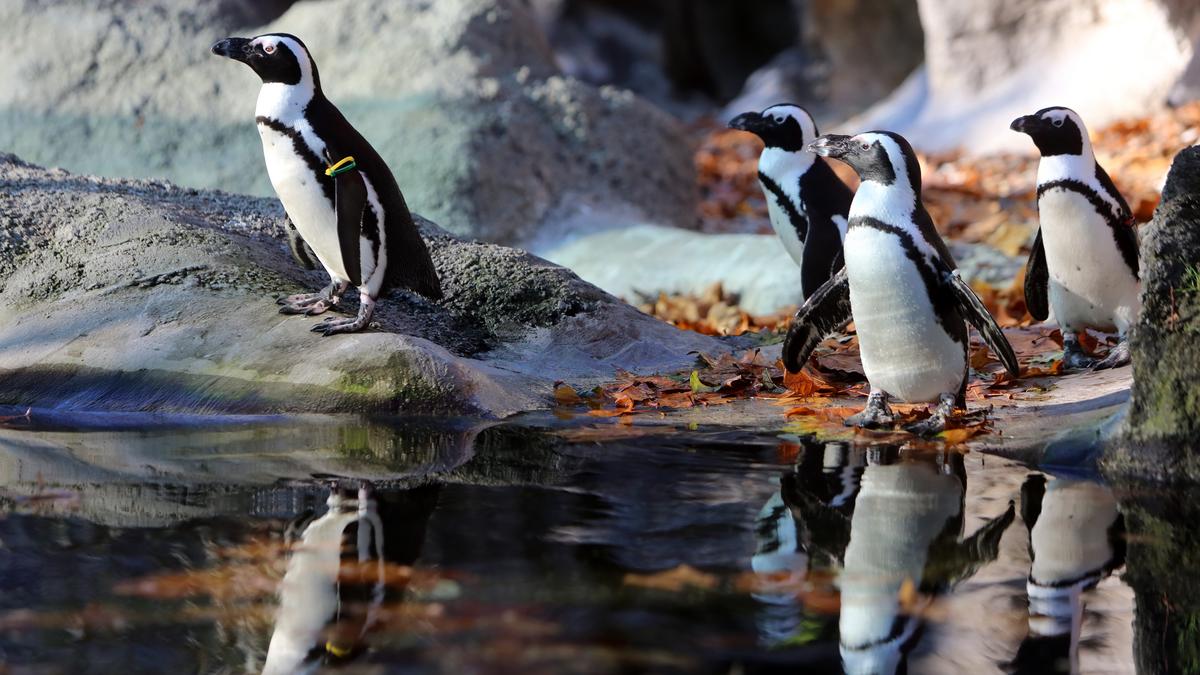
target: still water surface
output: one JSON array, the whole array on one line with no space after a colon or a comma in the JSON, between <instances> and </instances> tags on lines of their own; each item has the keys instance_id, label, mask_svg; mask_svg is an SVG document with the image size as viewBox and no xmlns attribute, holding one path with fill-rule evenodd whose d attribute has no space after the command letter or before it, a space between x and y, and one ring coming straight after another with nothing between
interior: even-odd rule
<instances>
[{"instance_id":1,"label":"still water surface","mask_svg":"<svg viewBox=\"0 0 1200 675\"><path fill-rule=\"evenodd\" d=\"M1187 566L1191 539L1172 531L1190 499L1156 490L1112 489L1093 476L1056 474L987 455L928 452L900 446L824 446L793 437L714 430L634 435L445 423L343 424L292 422L201 427L0 430L0 673L278 673L339 671L354 673L842 673L1137 672L1184 672L1189 665L1189 571L1178 589L1154 565ZM1142 574L1130 574L1140 551Z\"/></svg>"}]
</instances>

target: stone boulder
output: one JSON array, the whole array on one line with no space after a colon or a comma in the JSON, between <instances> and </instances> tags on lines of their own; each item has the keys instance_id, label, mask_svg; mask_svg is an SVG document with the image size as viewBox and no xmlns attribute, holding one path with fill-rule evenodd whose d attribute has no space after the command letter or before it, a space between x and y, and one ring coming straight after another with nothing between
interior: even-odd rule
<instances>
[{"instance_id":1,"label":"stone boulder","mask_svg":"<svg viewBox=\"0 0 1200 675\"><path fill-rule=\"evenodd\" d=\"M1142 312L1130 336L1134 377L1132 403L1124 433L1105 460L1111 472L1167 480L1200 480L1200 458L1194 442L1200 432L1200 328L1200 146L1185 149L1175 158L1164 188L1162 200L1151 223L1141 229Z\"/></svg>"},{"instance_id":2,"label":"stone boulder","mask_svg":"<svg viewBox=\"0 0 1200 675\"><path fill-rule=\"evenodd\" d=\"M535 17L521 0L401 0L376 4L354 0L313 0L297 3L265 26L246 23L257 17L236 0L121 2L0 0L0 36L12 47L0 67L0 148L34 161L98 175L166 179L189 186L271 195L252 118L259 82L249 69L210 55L210 43L226 35L289 31L305 40L317 61L326 93L388 160L411 206L455 233L508 244L534 239L544 224L586 210L618 224L633 215L661 223L683 223L695 218L696 189L688 139L676 121L626 91L586 84L561 74Z\"/></svg>"},{"instance_id":3,"label":"stone boulder","mask_svg":"<svg viewBox=\"0 0 1200 675\"><path fill-rule=\"evenodd\" d=\"M1054 104L1074 107L1093 128L1120 117L1137 116L1163 106L1195 55L1195 38L1200 36L1197 4L1180 0L918 0L925 39L925 65L882 104L845 125L849 128L888 128L904 134L918 147L932 152L960 147L972 153L1029 148L1028 140L1008 130L1011 119Z\"/></svg>"},{"instance_id":4,"label":"stone boulder","mask_svg":"<svg viewBox=\"0 0 1200 675\"><path fill-rule=\"evenodd\" d=\"M376 330L326 339L308 331L316 320L278 315L274 297L324 285L323 273L303 271L291 261L282 239L282 211L277 201L175 187L167 183L102 179L43 169L0 155L0 310L6 318L0 329L0 404L58 409L169 413L460 412L499 416L550 405L556 379L587 387L611 378L617 368L642 372L679 370L693 363L692 351L720 352L729 348L723 342L666 325L580 280L574 273L521 251L457 238L420 220L447 298L438 304L401 290L381 301Z\"/></svg>"}]
</instances>

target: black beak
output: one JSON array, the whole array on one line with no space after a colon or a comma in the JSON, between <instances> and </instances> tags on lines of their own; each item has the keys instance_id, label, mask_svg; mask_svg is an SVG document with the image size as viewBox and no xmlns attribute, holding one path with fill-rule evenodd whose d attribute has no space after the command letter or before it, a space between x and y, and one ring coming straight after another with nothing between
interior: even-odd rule
<instances>
[{"instance_id":1,"label":"black beak","mask_svg":"<svg viewBox=\"0 0 1200 675\"><path fill-rule=\"evenodd\" d=\"M1011 130L1023 133L1029 133L1035 129L1039 120L1038 116L1028 115L1016 119L1011 123L1010 128Z\"/></svg>"},{"instance_id":2,"label":"black beak","mask_svg":"<svg viewBox=\"0 0 1200 675\"><path fill-rule=\"evenodd\" d=\"M248 59L252 51L250 44L251 40L246 38L235 37L231 37L219 41L211 46L211 52L216 55L244 62Z\"/></svg>"},{"instance_id":3,"label":"black beak","mask_svg":"<svg viewBox=\"0 0 1200 675\"><path fill-rule=\"evenodd\" d=\"M836 159L840 159L849 153L853 145L852 140L850 136L832 134L828 134L817 138L808 145L807 149L811 152L820 156Z\"/></svg>"},{"instance_id":4,"label":"black beak","mask_svg":"<svg viewBox=\"0 0 1200 675\"><path fill-rule=\"evenodd\" d=\"M760 134L764 129L765 121L762 115L756 112L748 112L737 116L728 122L728 128L745 131L756 134Z\"/></svg>"}]
</instances>

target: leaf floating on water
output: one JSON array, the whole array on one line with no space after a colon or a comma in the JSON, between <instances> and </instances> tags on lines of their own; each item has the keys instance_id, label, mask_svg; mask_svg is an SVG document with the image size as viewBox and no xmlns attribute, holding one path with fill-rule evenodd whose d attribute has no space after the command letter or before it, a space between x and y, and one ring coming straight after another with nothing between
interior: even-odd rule
<instances>
[{"instance_id":1,"label":"leaf floating on water","mask_svg":"<svg viewBox=\"0 0 1200 675\"><path fill-rule=\"evenodd\" d=\"M679 592L689 588L705 590L711 590L717 587L719 580L717 576L699 570L686 563L670 570L651 574L626 573L623 580L624 585L642 588L675 592Z\"/></svg>"}]
</instances>

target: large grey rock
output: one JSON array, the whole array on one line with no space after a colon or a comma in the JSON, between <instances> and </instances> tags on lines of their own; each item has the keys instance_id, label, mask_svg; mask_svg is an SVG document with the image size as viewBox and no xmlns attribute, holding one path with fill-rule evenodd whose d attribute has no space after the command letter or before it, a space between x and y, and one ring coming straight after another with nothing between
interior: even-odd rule
<instances>
[{"instance_id":1,"label":"large grey rock","mask_svg":"<svg viewBox=\"0 0 1200 675\"><path fill-rule=\"evenodd\" d=\"M192 186L270 195L253 118L258 81L249 69L209 55L208 46L223 35L286 31L303 37L318 62L324 90L390 163L412 207L457 233L504 243L526 242L544 223L587 208L619 219L631 212L657 222L681 223L695 218L696 189L687 137L673 119L625 91L595 87L561 75L535 18L520 0L397 0L380 4L348 0L312 0L298 3L266 26L252 26L236 0L117 2L0 0L0 37L12 47L0 65L0 147L39 163L108 176L167 179Z\"/></svg>"},{"instance_id":2,"label":"large grey rock","mask_svg":"<svg viewBox=\"0 0 1200 675\"><path fill-rule=\"evenodd\" d=\"M960 146L972 154L1005 149L1029 149L1028 140L1007 130L1012 119L1047 106L1064 105L1075 108L1092 127L1126 116L1139 116L1162 106L1194 55L1196 5L1182 0L918 0L925 39L925 66L883 103L846 126L856 128L888 128L904 134L919 148L935 152Z\"/></svg>"},{"instance_id":3,"label":"large grey rock","mask_svg":"<svg viewBox=\"0 0 1200 675\"><path fill-rule=\"evenodd\" d=\"M1200 432L1200 347L1197 337L1200 332L1200 146L1183 150L1174 160L1153 221L1141 229L1142 311L1130 337L1134 382L1132 403L1123 438L1112 448L1106 464L1113 473L1168 480L1200 480L1200 459L1195 440Z\"/></svg>"},{"instance_id":4,"label":"large grey rock","mask_svg":"<svg viewBox=\"0 0 1200 675\"><path fill-rule=\"evenodd\" d=\"M425 221L421 222L447 298L438 305L402 291L382 301L376 331L324 339L308 331L314 320L278 315L274 296L322 286L322 274L303 272L290 260L280 239L282 212L276 201L178 188L159 182L113 181L49 171L0 155L0 358L0 404L44 406L60 409L211 413L393 411L468 411L500 416L548 405L554 380L586 385L611 378L616 367L634 371L674 370L691 364L690 350L723 351L723 343L666 325L613 298L566 270L512 248L459 240Z\"/></svg>"}]
</instances>

